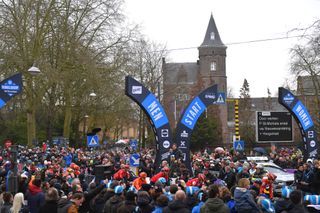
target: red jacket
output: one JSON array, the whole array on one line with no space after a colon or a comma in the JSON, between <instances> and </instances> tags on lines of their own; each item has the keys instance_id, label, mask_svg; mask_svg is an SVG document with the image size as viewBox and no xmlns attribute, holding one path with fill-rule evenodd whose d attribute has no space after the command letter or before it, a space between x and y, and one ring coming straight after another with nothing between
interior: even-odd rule
<instances>
[{"instance_id":1,"label":"red jacket","mask_svg":"<svg viewBox=\"0 0 320 213\"><path fill-rule=\"evenodd\" d=\"M201 187L202 186L202 182L199 181L198 178L195 178L190 180L185 184L188 186L194 186Z\"/></svg>"},{"instance_id":2,"label":"red jacket","mask_svg":"<svg viewBox=\"0 0 320 213\"><path fill-rule=\"evenodd\" d=\"M272 183L270 183L269 179L267 177L263 177L262 182L262 184L260 188L260 194L264 194L269 195L270 199L273 199L273 188Z\"/></svg>"},{"instance_id":3,"label":"red jacket","mask_svg":"<svg viewBox=\"0 0 320 213\"><path fill-rule=\"evenodd\" d=\"M160 172L158 173L151 178L150 181L154 183L156 183L160 177L164 177L166 180L167 182L169 178L167 177L169 176L164 176L166 175L162 172Z\"/></svg>"},{"instance_id":4,"label":"red jacket","mask_svg":"<svg viewBox=\"0 0 320 213\"><path fill-rule=\"evenodd\" d=\"M115 173L113 177L115 180L121 180L125 178L129 179L130 178L130 174L127 170L123 169L121 169Z\"/></svg>"}]
</instances>

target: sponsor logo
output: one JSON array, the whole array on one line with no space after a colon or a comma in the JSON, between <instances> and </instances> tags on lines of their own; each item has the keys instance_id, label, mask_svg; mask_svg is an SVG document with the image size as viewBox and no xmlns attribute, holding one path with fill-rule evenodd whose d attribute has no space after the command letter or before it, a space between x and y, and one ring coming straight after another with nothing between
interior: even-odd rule
<instances>
[{"instance_id":1,"label":"sponsor logo","mask_svg":"<svg viewBox=\"0 0 320 213\"><path fill-rule=\"evenodd\" d=\"M181 132L181 137L187 138L188 136L188 132L187 134L186 130L183 130L182 134Z\"/></svg>"},{"instance_id":2,"label":"sponsor logo","mask_svg":"<svg viewBox=\"0 0 320 213\"><path fill-rule=\"evenodd\" d=\"M205 94L205 98L208 99L213 99L213 101L216 97L215 94L211 93L207 93L209 94Z\"/></svg>"},{"instance_id":3,"label":"sponsor logo","mask_svg":"<svg viewBox=\"0 0 320 213\"><path fill-rule=\"evenodd\" d=\"M313 151L309 153L309 157L311 158L316 156L317 154L317 149L313 150Z\"/></svg>"},{"instance_id":4,"label":"sponsor logo","mask_svg":"<svg viewBox=\"0 0 320 213\"><path fill-rule=\"evenodd\" d=\"M12 80L8 80L5 84L1 85L1 89L10 96L12 96L17 93L19 92L20 88L20 86L15 84Z\"/></svg>"},{"instance_id":5,"label":"sponsor logo","mask_svg":"<svg viewBox=\"0 0 320 213\"><path fill-rule=\"evenodd\" d=\"M308 132L307 135L308 133L308 138L314 138L314 131L308 131Z\"/></svg>"},{"instance_id":6,"label":"sponsor logo","mask_svg":"<svg viewBox=\"0 0 320 213\"><path fill-rule=\"evenodd\" d=\"M311 142L310 140L310 145L311 147L315 147L316 145L316 143L313 139Z\"/></svg>"},{"instance_id":7,"label":"sponsor logo","mask_svg":"<svg viewBox=\"0 0 320 213\"><path fill-rule=\"evenodd\" d=\"M294 101L295 97L290 93L289 93L283 97L283 101L288 105L289 105Z\"/></svg>"},{"instance_id":8,"label":"sponsor logo","mask_svg":"<svg viewBox=\"0 0 320 213\"><path fill-rule=\"evenodd\" d=\"M170 147L170 142L166 140L166 141L163 142L163 147L167 149L168 148Z\"/></svg>"},{"instance_id":9,"label":"sponsor logo","mask_svg":"<svg viewBox=\"0 0 320 213\"><path fill-rule=\"evenodd\" d=\"M169 155L170 157L170 152L165 152L167 153L163 153L161 156L161 160L168 159Z\"/></svg>"},{"instance_id":10,"label":"sponsor logo","mask_svg":"<svg viewBox=\"0 0 320 213\"><path fill-rule=\"evenodd\" d=\"M132 94L138 94L138 95L142 94L142 86L132 86Z\"/></svg>"},{"instance_id":11,"label":"sponsor logo","mask_svg":"<svg viewBox=\"0 0 320 213\"><path fill-rule=\"evenodd\" d=\"M161 137L167 138L168 136L169 138L169 130L167 129L161 129Z\"/></svg>"}]
</instances>

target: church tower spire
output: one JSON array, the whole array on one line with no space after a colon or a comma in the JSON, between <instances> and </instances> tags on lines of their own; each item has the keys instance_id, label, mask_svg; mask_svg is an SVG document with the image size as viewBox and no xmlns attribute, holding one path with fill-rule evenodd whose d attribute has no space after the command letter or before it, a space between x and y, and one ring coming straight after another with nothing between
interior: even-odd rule
<instances>
[{"instance_id":1,"label":"church tower spire","mask_svg":"<svg viewBox=\"0 0 320 213\"><path fill-rule=\"evenodd\" d=\"M210 46L224 46L223 42L222 42L217 28L212 14L211 15L207 29L203 43L202 42L201 47Z\"/></svg>"}]
</instances>

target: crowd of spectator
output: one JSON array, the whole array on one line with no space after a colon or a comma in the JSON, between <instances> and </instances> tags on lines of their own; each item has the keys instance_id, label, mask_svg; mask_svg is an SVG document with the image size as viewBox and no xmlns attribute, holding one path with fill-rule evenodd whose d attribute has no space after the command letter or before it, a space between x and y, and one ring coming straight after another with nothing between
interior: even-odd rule
<instances>
[{"instance_id":1,"label":"crowd of spectator","mask_svg":"<svg viewBox=\"0 0 320 213\"><path fill-rule=\"evenodd\" d=\"M173 145L168 159L162 162L160 168L155 168L154 163L155 150L151 149L140 149L140 164L135 173L129 165L129 159L133 151L130 147L107 149L75 149L71 147L50 147L45 144L41 147L30 148L19 146L16 156L9 150L2 150L0 158L1 169L0 174L0 213L18 212L45 213L61 213L86 212L109 213L143 212L150 213L183 212L204 213L215 212L220 213L229 212L233 213L266 212L319 212L320 206L320 161L314 160L305 162L301 152L294 148L284 148L267 154L270 160L284 168L288 168L294 171L294 182L287 186L282 186L280 194L276 194L274 188L277 176L267 171L253 160L246 160L246 154L226 149L208 149L192 153L192 171L188 170L183 160L183 155L177 146ZM95 169L97 165L111 168L111 175L102 179L97 176ZM15 186L14 180L18 181Z\"/></svg>"}]
</instances>

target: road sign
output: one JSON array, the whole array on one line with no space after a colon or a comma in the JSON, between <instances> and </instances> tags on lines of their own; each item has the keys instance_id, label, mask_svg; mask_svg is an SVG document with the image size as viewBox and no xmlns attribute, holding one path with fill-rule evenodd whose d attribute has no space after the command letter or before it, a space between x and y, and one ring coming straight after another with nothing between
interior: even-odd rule
<instances>
[{"instance_id":1,"label":"road sign","mask_svg":"<svg viewBox=\"0 0 320 213\"><path fill-rule=\"evenodd\" d=\"M215 104L226 104L226 98L225 93L221 92L218 92L217 94L217 98L215 102Z\"/></svg>"},{"instance_id":2,"label":"road sign","mask_svg":"<svg viewBox=\"0 0 320 213\"><path fill-rule=\"evenodd\" d=\"M240 140L238 141L234 141L233 146L234 150L239 151L244 151L244 141Z\"/></svg>"},{"instance_id":3,"label":"road sign","mask_svg":"<svg viewBox=\"0 0 320 213\"><path fill-rule=\"evenodd\" d=\"M258 142L293 142L292 117L290 113L291 112L280 112L262 111L258 111L256 115L257 120L256 123L256 137Z\"/></svg>"},{"instance_id":4,"label":"road sign","mask_svg":"<svg viewBox=\"0 0 320 213\"><path fill-rule=\"evenodd\" d=\"M87 136L87 143L88 147L98 147L99 145L99 139L97 135L93 135L95 136Z\"/></svg>"},{"instance_id":5,"label":"road sign","mask_svg":"<svg viewBox=\"0 0 320 213\"><path fill-rule=\"evenodd\" d=\"M140 155L136 153L135 153L131 155L130 158L129 163L130 161L130 166L134 167L138 167L139 165L140 159Z\"/></svg>"},{"instance_id":6,"label":"road sign","mask_svg":"<svg viewBox=\"0 0 320 213\"><path fill-rule=\"evenodd\" d=\"M137 150L138 142L137 140L130 140L130 147L135 150L136 148Z\"/></svg>"}]
</instances>

